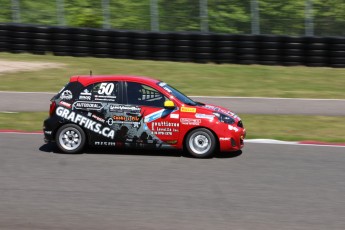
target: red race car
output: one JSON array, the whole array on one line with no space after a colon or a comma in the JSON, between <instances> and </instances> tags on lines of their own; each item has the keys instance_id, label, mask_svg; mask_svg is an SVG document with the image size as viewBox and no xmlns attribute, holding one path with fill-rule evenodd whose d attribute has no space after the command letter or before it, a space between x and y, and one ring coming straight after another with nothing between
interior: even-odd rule
<instances>
[{"instance_id":1,"label":"red race car","mask_svg":"<svg viewBox=\"0 0 345 230\"><path fill-rule=\"evenodd\" d=\"M208 105L194 101L166 83L152 78L131 76L72 76L69 83L56 95L52 98L50 108L50 117L45 120L43 129L46 142L55 142L61 151L68 153L74 153L81 152L85 145L120 147L147 148L171 148L187 150L192 156L200 158L210 157L218 150L224 152L238 151L244 146L243 140L247 134L240 118L228 109L212 105Z\"/></svg>"}]
</instances>

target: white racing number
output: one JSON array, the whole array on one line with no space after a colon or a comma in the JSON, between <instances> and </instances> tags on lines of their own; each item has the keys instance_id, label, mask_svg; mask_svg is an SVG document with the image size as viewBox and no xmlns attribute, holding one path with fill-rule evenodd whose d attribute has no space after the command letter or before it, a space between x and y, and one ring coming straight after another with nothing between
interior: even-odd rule
<instances>
[{"instance_id":1,"label":"white racing number","mask_svg":"<svg viewBox=\"0 0 345 230\"><path fill-rule=\"evenodd\" d=\"M109 96L110 95L111 95L114 89L114 83L101 83L100 87L98 91L98 94L102 95L104 94Z\"/></svg>"}]
</instances>

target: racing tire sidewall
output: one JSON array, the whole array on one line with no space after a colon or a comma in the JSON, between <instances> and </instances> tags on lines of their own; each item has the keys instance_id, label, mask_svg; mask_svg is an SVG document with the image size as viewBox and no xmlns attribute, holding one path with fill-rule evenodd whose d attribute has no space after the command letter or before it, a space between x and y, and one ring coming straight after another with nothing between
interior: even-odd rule
<instances>
[{"instance_id":1,"label":"racing tire sidewall","mask_svg":"<svg viewBox=\"0 0 345 230\"><path fill-rule=\"evenodd\" d=\"M209 158L213 156L215 152L216 148L217 145L215 135L209 130L204 128L200 128L198 129L192 130L187 136L185 140L185 147L189 154L196 158ZM203 146L206 141L207 145L207 146L203 147ZM197 144L198 141L202 142L200 143L202 144Z\"/></svg>"},{"instance_id":2,"label":"racing tire sidewall","mask_svg":"<svg viewBox=\"0 0 345 230\"><path fill-rule=\"evenodd\" d=\"M85 146L86 142L86 135L82 128L77 125L73 124L65 124L59 128L56 134L55 139L58 148L64 153L72 154L81 152ZM63 134L67 133L68 132L69 132L73 134L78 140L76 146L69 148L64 144L62 140L63 138Z\"/></svg>"}]
</instances>

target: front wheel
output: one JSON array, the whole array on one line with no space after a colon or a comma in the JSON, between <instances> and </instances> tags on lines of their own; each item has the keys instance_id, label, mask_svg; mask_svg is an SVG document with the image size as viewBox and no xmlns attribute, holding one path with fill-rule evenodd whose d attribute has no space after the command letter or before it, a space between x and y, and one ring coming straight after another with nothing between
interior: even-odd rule
<instances>
[{"instance_id":1,"label":"front wheel","mask_svg":"<svg viewBox=\"0 0 345 230\"><path fill-rule=\"evenodd\" d=\"M200 128L192 131L187 135L186 142L186 148L191 155L197 158L204 158L211 157L214 153L216 146L216 140L214 134L210 131L204 128Z\"/></svg>"},{"instance_id":2,"label":"front wheel","mask_svg":"<svg viewBox=\"0 0 345 230\"><path fill-rule=\"evenodd\" d=\"M86 137L85 133L79 126L72 124L66 124L64 125L58 129L56 136L56 142L58 147L62 152L67 153L77 153L81 151L84 147L86 142Z\"/></svg>"}]
</instances>

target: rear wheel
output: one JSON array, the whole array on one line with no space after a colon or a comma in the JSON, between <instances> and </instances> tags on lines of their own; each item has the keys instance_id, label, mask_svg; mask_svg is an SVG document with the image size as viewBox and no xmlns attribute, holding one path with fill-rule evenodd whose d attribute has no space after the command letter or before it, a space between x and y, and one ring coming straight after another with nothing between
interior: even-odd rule
<instances>
[{"instance_id":1,"label":"rear wheel","mask_svg":"<svg viewBox=\"0 0 345 230\"><path fill-rule=\"evenodd\" d=\"M57 132L56 137L56 142L59 149L65 153L77 153L81 151L84 147L86 142L86 137L85 133L79 126L72 124L66 124L59 128Z\"/></svg>"},{"instance_id":2,"label":"rear wheel","mask_svg":"<svg viewBox=\"0 0 345 230\"><path fill-rule=\"evenodd\" d=\"M214 153L216 146L216 139L213 133L210 131L204 128L200 128L192 131L187 135L186 142L186 148L191 155L197 158L204 158L211 157Z\"/></svg>"}]
</instances>

